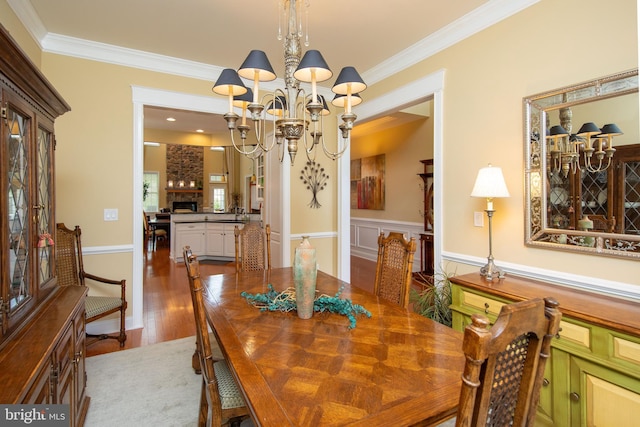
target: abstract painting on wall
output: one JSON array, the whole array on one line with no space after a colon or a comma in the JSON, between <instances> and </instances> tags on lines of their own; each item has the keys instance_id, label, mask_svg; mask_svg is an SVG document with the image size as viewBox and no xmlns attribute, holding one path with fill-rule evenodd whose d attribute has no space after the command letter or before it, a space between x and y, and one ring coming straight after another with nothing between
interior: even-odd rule
<instances>
[{"instance_id":1,"label":"abstract painting on wall","mask_svg":"<svg viewBox=\"0 0 640 427\"><path fill-rule=\"evenodd\" d=\"M352 160L351 165L351 209L385 210L385 184L384 180L385 168L385 153L380 155Z\"/></svg>"}]
</instances>

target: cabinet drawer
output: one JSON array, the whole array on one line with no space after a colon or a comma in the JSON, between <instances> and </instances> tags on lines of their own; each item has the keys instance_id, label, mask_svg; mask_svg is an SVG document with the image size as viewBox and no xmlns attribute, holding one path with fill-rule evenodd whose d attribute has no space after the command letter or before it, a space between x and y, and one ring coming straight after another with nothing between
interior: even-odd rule
<instances>
[{"instance_id":1,"label":"cabinet drawer","mask_svg":"<svg viewBox=\"0 0 640 427\"><path fill-rule=\"evenodd\" d=\"M480 311L485 314L491 314L497 317L504 303L495 300L487 297L463 290L461 293L461 304L472 308Z\"/></svg>"},{"instance_id":2,"label":"cabinet drawer","mask_svg":"<svg viewBox=\"0 0 640 427\"><path fill-rule=\"evenodd\" d=\"M194 231L198 230L203 231L205 230L205 225L203 224L193 223L195 224L176 224L175 228L177 232L178 231Z\"/></svg>"},{"instance_id":3,"label":"cabinet drawer","mask_svg":"<svg viewBox=\"0 0 640 427\"><path fill-rule=\"evenodd\" d=\"M560 328L558 333L561 340L570 342L586 348L591 348L591 330L590 328L572 323L565 320L561 320L560 324Z\"/></svg>"},{"instance_id":4,"label":"cabinet drawer","mask_svg":"<svg viewBox=\"0 0 640 427\"><path fill-rule=\"evenodd\" d=\"M640 337L635 337L611 331L605 331L607 334L607 346L608 352L607 356L611 367L616 367L630 374L640 378Z\"/></svg>"},{"instance_id":5,"label":"cabinet drawer","mask_svg":"<svg viewBox=\"0 0 640 427\"><path fill-rule=\"evenodd\" d=\"M629 361L636 364L640 365L640 344L618 337L613 337L613 356L617 358Z\"/></svg>"}]
</instances>

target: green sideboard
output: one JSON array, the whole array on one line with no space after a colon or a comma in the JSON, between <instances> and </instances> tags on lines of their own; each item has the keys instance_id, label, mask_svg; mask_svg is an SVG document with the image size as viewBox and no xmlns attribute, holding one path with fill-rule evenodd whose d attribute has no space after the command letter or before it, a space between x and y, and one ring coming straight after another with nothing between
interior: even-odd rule
<instances>
[{"instance_id":1,"label":"green sideboard","mask_svg":"<svg viewBox=\"0 0 640 427\"><path fill-rule=\"evenodd\" d=\"M481 277L479 272L452 277L452 300L453 328L461 332L468 323L473 312L485 314L492 322L496 319L502 305L531 298L552 296L558 299L563 316L559 334L553 339L551 358L547 364L538 410L537 426L567 426L628 427L640 425L640 303L529 279L512 276L490 282Z\"/></svg>"}]
</instances>

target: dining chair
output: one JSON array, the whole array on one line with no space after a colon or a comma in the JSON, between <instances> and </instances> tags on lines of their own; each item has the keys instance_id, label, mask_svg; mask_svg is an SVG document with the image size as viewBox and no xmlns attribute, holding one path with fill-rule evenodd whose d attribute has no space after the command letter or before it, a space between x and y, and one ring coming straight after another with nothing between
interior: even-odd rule
<instances>
[{"instance_id":1,"label":"dining chair","mask_svg":"<svg viewBox=\"0 0 640 427\"><path fill-rule=\"evenodd\" d=\"M489 328L489 319L482 314L473 314L469 325L464 330L463 349L466 359L462 380L462 385L455 427L480 426L534 426L535 419L546 362L550 355L551 340L558 333L561 316L557 301L552 298L536 298L503 306L494 325Z\"/></svg>"},{"instance_id":2,"label":"dining chair","mask_svg":"<svg viewBox=\"0 0 640 427\"><path fill-rule=\"evenodd\" d=\"M202 382L200 401L198 426L213 426L217 427L227 423L231 426L239 426L242 420L249 417L249 410L233 376L230 371L226 360L215 360L213 356L211 342L205 310L203 295L203 286L201 281L197 257L192 252L187 245L183 250L183 257L187 271L192 300L194 316L196 325L196 341L200 358Z\"/></svg>"},{"instance_id":3,"label":"dining chair","mask_svg":"<svg viewBox=\"0 0 640 427\"><path fill-rule=\"evenodd\" d=\"M149 219L145 211L143 211L144 224L145 240L145 249L148 245L151 241L153 250L155 250L158 239L168 242L168 235L167 230L154 228L151 228L149 224Z\"/></svg>"},{"instance_id":4,"label":"dining chair","mask_svg":"<svg viewBox=\"0 0 640 427\"><path fill-rule=\"evenodd\" d=\"M243 271L250 271L271 270L270 224L267 224L263 230L257 222L249 222L241 229L236 225L234 230L235 240L235 252L236 272Z\"/></svg>"},{"instance_id":5,"label":"dining chair","mask_svg":"<svg viewBox=\"0 0 640 427\"><path fill-rule=\"evenodd\" d=\"M93 283L99 283L119 287L120 297L88 295L85 300L85 315L86 323L92 322L114 313L120 313L120 329L118 335L108 334L86 334L92 340L87 340L87 346L103 339L117 339L122 348L127 338L125 330L125 315L127 307L126 294L126 281L109 279L90 274L84 271L81 241L81 230L78 225L72 230L66 227L64 223L58 223L56 227L55 253L56 265L56 272L58 283L62 286L86 286L88 279Z\"/></svg>"},{"instance_id":6,"label":"dining chair","mask_svg":"<svg viewBox=\"0 0 640 427\"><path fill-rule=\"evenodd\" d=\"M374 294L380 297L406 308L409 302L409 293L412 277L412 268L414 255L416 248L416 240L412 237L408 242L402 233L395 232L391 232L385 237L384 232L381 232L378 238L378 253L374 286Z\"/></svg>"}]
</instances>

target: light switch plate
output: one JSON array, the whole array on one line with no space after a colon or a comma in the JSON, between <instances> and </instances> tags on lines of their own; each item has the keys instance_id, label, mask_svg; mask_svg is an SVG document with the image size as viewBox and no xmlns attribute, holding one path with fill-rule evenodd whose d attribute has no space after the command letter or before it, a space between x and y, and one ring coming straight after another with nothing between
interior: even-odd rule
<instances>
[{"instance_id":1,"label":"light switch plate","mask_svg":"<svg viewBox=\"0 0 640 427\"><path fill-rule=\"evenodd\" d=\"M474 226L479 227L483 227L484 225L484 213L482 212L474 212Z\"/></svg>"},{"instance_id":2,"label":"light switch plate","mask_svg":"<svg viewBox=\"0 0 640 427\"><path fill-rule=\"evenodd\" d=\"M104 221L117 221L118 219L118 209L104 209Z\"/></svg>"}]
</instances>

